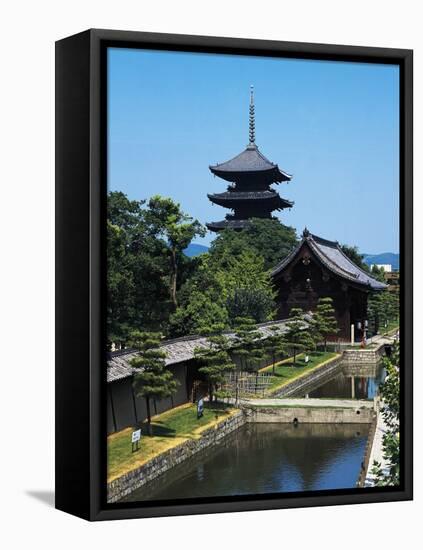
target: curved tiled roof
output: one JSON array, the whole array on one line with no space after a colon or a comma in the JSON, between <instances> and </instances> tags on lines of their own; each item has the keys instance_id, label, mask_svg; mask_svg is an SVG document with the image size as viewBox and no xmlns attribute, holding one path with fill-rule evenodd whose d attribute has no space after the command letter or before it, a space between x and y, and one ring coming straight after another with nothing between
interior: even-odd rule
<instances>
[{"instance_id":1,"label":"curved tiled roof","mask_svg":"<svg viewBox=\"0 0 423 550\"><path fill-rule=\"evenodd\" d=\"M218 204L221 203L248 201L268 201L277 205L277 208L289 208L293 206L293 202L283 199L275 190L265 190L261 191L228 191L221 193L207 195L210 200Z\"/></svg>"},{"instance_id":2,"label":"curved tiled roof","mask_svg":"<svg viewBox=\"0 0 423 550\"><path fill-rule=\"evenodd\" d=\"M326 268L340 277L348 281L371 289L377 291L386 289L387 285L376 280L368 273L360 268L345 255L337 242L327 240L312 234L305 231L301 242L283 261L274 268L271 274L274 276L282 272L295 258L301 249L306 243L320 261Z\"/></svg>"},{"instance_id":3,"label":"curved tiled roof","mask_svg":"<svg viewBox=\"0 0 423 550\"><path fill-rule=\"evenodd\" d=\"M216 231L226 229L242 229L248 226L250 222L250 220L227 219L220 221L216 222L212 222L206 223L207 228L211 231Z\"/></svg>"},{"instance_id":4,"label":"curved tiled roof","mask_svg":"<svg viewBox=\"0 0 423 550\"><path fill-rule=\"evenodd\" d=\"M161 348L166 354L165 362L168 366L190 360L194 358L194 349L208 346L208 341L206 337L196 336L188 336L186 337L164 341ZM129 361L136 356L136 351L132 349L127 349L109 353L107 373L107 382L114 382L128 377L132 375L133 371ZM278 320L257 325L258 329L262 334L264 338L271 335L272 333L269 327L278 326L283 330L286 324L287 320ZM232 339L235 337L234 333L229 332L225 335Z\"/></svg>"},{"instance_id":5,"label":"curved tiled roof","mask_svg":"<svg viewBox=\"0 0 423 550\"><path fill-rule=\"evenodd\" d=\"M267 172L269 176L269 181L279 182L292 180L292 176L279 169L278 165L271 162L261 153L255 144L250 144L243 152L231 159L223 163L209 166L209 169L216 175L228 181L234 181L234 175L246 173L258 173L262 174Z\"/></svg>"}]
</instances>

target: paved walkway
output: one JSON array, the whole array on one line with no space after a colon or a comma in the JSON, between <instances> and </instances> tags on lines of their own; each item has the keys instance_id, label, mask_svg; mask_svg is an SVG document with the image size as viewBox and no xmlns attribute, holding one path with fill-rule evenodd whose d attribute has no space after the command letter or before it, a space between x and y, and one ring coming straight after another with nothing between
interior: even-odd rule
<instances>
[{"instance_id":1,"label":"paved walkway","mask_svg":"<svg viewBox=\"0 0 423 550\"><path fill-rule=\"evenodd\" d=\"M358 409L359 408L373 408L374 405L372 400L333 399L309 398L271 398L267 399L241 399L239 404L257 406L302 407L324 408L327 407L333 408L333 407Z\"/></svg>"},{"instance_id":2,"label":"paved walkway","mask_svg":"<svg viewBox=\"0 0 423 550\"><path fill-rule=\"evenodd\" d=\"M377 345L384 344L392 344L396 341L395 335L390 336L384 335L377 335L368 339L367 343L370 344L379 344Z\"/></svg>"},{"instance_id":3,"label":"paved walkway","mask_svg":"<svg viewBox=\"0 0 423 550\"><path fill-rule=\"evenodd\" d=\"M386 470L388 466L386 462L383 457L383 449L382 445L383 443L383 436L386 431L386 426L385 422L381 413L379 413L376 428L375 435L373 441L369 462L365 480L364 483L364 487L374 487L374 476L370 473L373 466L375 460L382 464L382 470Z\"/></svg>"}]
</instances>

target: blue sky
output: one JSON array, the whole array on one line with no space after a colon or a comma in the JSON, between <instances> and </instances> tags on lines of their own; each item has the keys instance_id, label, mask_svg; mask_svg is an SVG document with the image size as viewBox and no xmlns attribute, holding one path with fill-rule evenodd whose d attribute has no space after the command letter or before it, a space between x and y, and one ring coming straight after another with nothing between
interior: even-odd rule
<instances>
[{"instance_id":1,"label":"blue sky","mask_svg":"<svg viewBox=\"0 0 423 550\"><path fill-rule=\"evenodd\" d=\"M248 111L250 84L254 84L256 115L256 143L263 154L283 170L293 175L293 181L276 186L283 197L296 202L292 209L276 213L283 223L295 227L300 235L305 226L322 237L357 246L364 253L399 252L399 70L397 66L351 63L151 51L113 48L108 51L109 74L108 189L122 191L133 199L147 199L154 194L169 196L180 203L183 209L202 223L221 220L228 211L209 202L206 193L226 191L227 183L213 176L208 165L228 160L243 150L248 142ZM205 239L196 241L207 245L215 236L209 232Z\"/></svg>"}]
</instances>

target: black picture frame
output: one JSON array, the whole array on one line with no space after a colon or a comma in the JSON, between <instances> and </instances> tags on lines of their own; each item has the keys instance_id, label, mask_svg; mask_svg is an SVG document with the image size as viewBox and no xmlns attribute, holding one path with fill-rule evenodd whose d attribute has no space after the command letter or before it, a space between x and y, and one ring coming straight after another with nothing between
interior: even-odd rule
<instances>
[{"instance_id":1,"label":"black picture frame","mask_svg":"<svg viewBox=\"0 0 423 550\"><path fill-rule=\"evenodd\" d=\"M56 42L56 508L88 520L101 520L332 505L412 500L412 437L413 427L412 404L412 334L413 330L412 251L412 183L413 141L412 118L413 54L411 50L180 35L91 29ZM311 59L397 64L400 69L400 237L402 369L401 390L401 460L402 482L399 488L379 488L320 491L304 494L269 495L210 499L206 501L183 501L179 504L154 503L106 504L105 391L105 236L106 166L106 48L118 47Z\"/></svg>"}]
</instances>

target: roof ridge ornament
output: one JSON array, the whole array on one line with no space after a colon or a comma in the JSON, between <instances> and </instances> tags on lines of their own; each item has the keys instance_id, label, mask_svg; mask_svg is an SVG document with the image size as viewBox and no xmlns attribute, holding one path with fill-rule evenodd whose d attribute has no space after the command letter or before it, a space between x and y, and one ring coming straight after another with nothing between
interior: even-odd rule
<instances>
[{"instance_id":1,"label":"roof ridge ornament","mask_svg":"<svg viewBox=\"0 0 423 550\"><path fill-rule=\"evenodd\" d=\"M310 233L306 226L303 231L302 236L304 238L306 238L310 236Z\"/></svg>"},{"instance_id":2,"label":"roof ridge ornament","mask_svg":"<svg viewBox=\"0 0 423 550\"><path fill-rule=\"evenodd\" d=\"M250 95L249 118L249 146L254 146L255 144L255 117L254 94L254 87L252 84L250 87Z\"/></svg>"}]
</instances>

